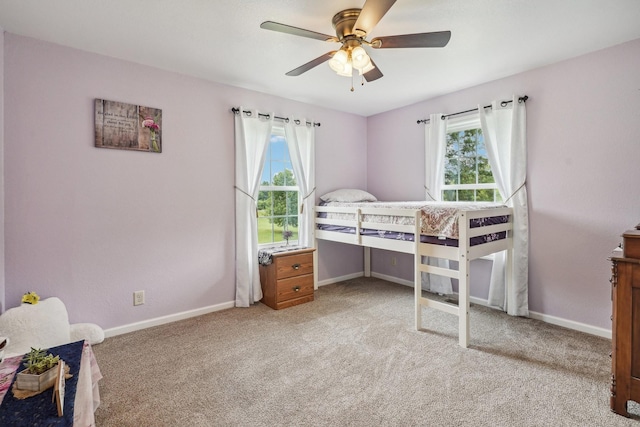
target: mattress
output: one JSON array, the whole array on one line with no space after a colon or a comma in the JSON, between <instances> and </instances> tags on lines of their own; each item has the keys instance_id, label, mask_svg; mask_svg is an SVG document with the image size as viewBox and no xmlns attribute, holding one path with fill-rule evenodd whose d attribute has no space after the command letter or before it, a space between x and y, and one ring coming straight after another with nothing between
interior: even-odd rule
<instances>
[{"instance_id":1,"label":"mattress","mask_svg":"<svg viewBox=\"0 0 640 427\"><path fill-rule=\"evenodd\" d=\"M457 247L459 232L458 228L460 213L464 211L489 209L505 207L505 205L493 203L441 202L409 201L405 202L371 202L355 203L337 202L321 203L322 206L358 208L363 207L422 210L422 221L420 242ZM371 214L364 214L362 220L364 222L375 222L387 224L414 225L414 217ZM414 241L414 233L402 233L384 230L368 229L360 229L361 235L372 236L388 239L408 241ZM505 223L509 221L508 215L477 218L470 220L470 228L474 228L496 224ZM506 238L506 232L500 232L476 236L470 239L470 246L473 246ZM355 227L340 226L328 224L317 224L317 228L321 230L353 234L357 231ZM320 212L317 216L329 219L354 220L355 215L351 213Z\"/></svg>"}]
</instances>

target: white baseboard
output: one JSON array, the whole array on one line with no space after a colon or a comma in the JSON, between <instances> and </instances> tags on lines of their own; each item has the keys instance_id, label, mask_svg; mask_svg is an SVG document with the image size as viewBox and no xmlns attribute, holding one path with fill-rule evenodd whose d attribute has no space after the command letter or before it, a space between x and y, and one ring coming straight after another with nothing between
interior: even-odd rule
<instances>
[{"instance_id":1,"label":"white baseboard","mask_svg":"<svg viewBox=\"0 0 640 427\"><path fill-rule=\"evenodd\" d=\"M235 301L228 302L202 308L169 315L134 323L105 330L105 337L110 337L164 324L231 308L235 307ZM612 338L612 331L607 329L597 327L557 317L536 312L530 311L528 317L555 325L597 336L610 339ZM392 276L372 272L371 276L377 278L413 288L414 282ZM318 282L318 287L356 278L363 277L364 273L360 272L324 280ZM487 300L471 296L470 302L480 305L489 307Z\"/></svg>"},{"instance_id":2,"label":"white baseboard","mask_svg":"<svg viewBox=\"0 0 640 427\"><path fill-rule=\"evenodd\" d=\"M610 339L612 338L612 331L605 329L557 317L536 312L530 311L529 316L530 318L542 321L551 324L578 331L597 336ZM372 272L372 277L379 278L391 282L411 287L413 288L414 284L413 281L409 281L404 279L400 279L395 277ZM470 298L470 302L483 306L490 307L487 300L471 296Z\"/></svg>"},{"instance_id":3,"label":"white baseboard","mask_svg":"<svg viewBox=\"0 0 640 427\"><path fill-rule=\"evenodd\" d=\"M389 276L377 273L372 273L372 276L378 278L388 281L406 286L413 288L415 282L404 279L400 279L392 276ZM490 307L487 300L482 299L470 296L470 302L480 305ZM455 292L454 295L458 295Z\"/></svg>"},{"instance_id":4,"label":"white baseboard","mask_svg":"<svg viewBox=\"0 0 640 427\"><path fill-rule=\"evenodd\" d=\"M414 286L414 282L409 280L402 279L392 276L382 274L373 272L372 271L371 276L377 278L391 282L411 287L412 289Z\"/></svg>"},{"instance_id":5,"label":"white baseboard","mask_svg":"<svg viewBox=\"0 0 640 427\"><path fill-rule=\"evenodd\" d=\"M611 339L612 337L612 331L606 329L585 324L545 314L529 311L529 317L535 319L548 323L575 330L601 337Z\"/></svg>"},{"instance_id":6,"label":"white baseboard","mask_svg":"<svg viewBox=\"0 0 640 427\"><path fill-rule=\"evenodd\" d=\"M177 313L143 321L117 327L108 329L105 330L105 337L110 337L140 330L155 326L186 319L235 307L235 302L233 301L228 302L215 305L192 310Z\"/></svg>"},{"instance_id":7,"label":"white baseboard","mask_svg":"<svg viewBox=\"0 0 640 427\"><path fill-rule=\"evenodd\" d=\"M318 287L327 285L357 278L365 276L363 272L358 272L360 273L355 273L347 275L332 278L323 280L322 281L318 281Z\"/></svg>"}]
</instances>

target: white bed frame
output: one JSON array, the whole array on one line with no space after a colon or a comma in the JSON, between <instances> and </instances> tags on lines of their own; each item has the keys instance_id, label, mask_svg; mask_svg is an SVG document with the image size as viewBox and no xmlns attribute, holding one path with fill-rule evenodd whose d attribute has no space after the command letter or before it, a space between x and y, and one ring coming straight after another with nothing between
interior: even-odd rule
<instances>
[{"instance_id":1,"label":"white bed frame","mask_svg":"<svg viewBox=\"0 0 640 427\"><path fill-rule=\"evenodd\" d=\"M315 206L315 228L316 250L318 240L326 240L364 246L364 276L369 277L371 273L370 248L374 248L414 254L415 264L414 280L415 298L415 326L417 330L422 330L422 307L429 307L456 315L459 319L459 345L466 349L469 342L469 314L470 302L469 281L470 261L487 255L507 250L507 280L511 280L512 260L512 226L513 210L507 207L461 211L459 218L459 247L454 247L420 242L420 238L413 241L407 241L388 239L372 236L361 235L361 229L373 229L409 233L419 236L421 228L421 210L372 207L341 207ZM444 276L459 280L459 301L457 305L430 299L422 295L421 276L422 272ZM415 217L414 225L383 224L376 222L363 222L363 215L389 215ZM500 224L469 228L470 219L509 215L509 222ZM423 264L422 257L435 257L459 262L457 270ZM507 231L507 238L482 244L470 246L471 237ZM328 224L355 228L355 234L317 229L317 224ZM342 220L316 217L319 212L349 213L353 215L354 220ZM507 289L512 289L511 284L507 282Z\"/></svg>"}]
</instances>

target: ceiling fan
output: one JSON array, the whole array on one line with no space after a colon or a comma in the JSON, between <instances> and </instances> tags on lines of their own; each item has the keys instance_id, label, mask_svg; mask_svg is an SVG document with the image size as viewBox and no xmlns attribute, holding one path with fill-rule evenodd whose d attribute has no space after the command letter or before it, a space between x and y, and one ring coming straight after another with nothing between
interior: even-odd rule
<instances>
[{"instance_id":1,"label":"ceiling fan","mask_svg":"<svg viewBox=\"0 0 640 427\"><path fill-rule=\"evenodd\" d=\"M327 61L332 69L339 75L352 77L354 68L359 72L368 83L384 76L363 47L370 47L375 49L398 48L418 48L445 47L451 38L451 31L444 31L377 37L368 42L366 38L380 20L397 0L366 0L362 9L348 9L338 12L331 21L336 32L336 37L272 21L266 21L261 24L261 28L298 36L338 43L342 45L339 50L327 52L319 57L286 73L287 76L297 76Z\"/></svg>"}]
</instances>

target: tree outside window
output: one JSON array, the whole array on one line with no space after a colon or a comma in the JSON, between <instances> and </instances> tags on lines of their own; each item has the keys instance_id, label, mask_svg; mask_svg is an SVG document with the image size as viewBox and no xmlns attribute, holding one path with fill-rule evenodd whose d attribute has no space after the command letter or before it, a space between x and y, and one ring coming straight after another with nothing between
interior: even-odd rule
<instances>
[{"instance_id":1,"label":"tree outside window","mask_svg":"<svg viewBox=\"0 0 640 427\"><path fill-rule=\"evenodd\" d=\"M501 200L490 166L481 128L477 125L447 133L444 175L444 184L442 188L442 197L444 201L488 201L492 202Z\"/></svg>"}]
</instances>

